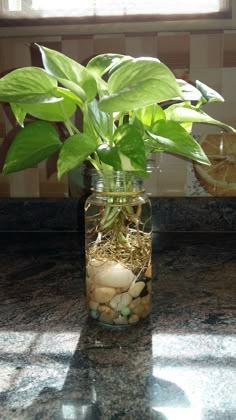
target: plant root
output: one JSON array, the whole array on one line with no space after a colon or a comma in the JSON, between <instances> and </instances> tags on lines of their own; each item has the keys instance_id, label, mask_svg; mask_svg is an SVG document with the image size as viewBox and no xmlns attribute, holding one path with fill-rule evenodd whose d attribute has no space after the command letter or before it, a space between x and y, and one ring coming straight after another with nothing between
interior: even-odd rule
<instances>
[{"instance_id":1,"label":"plant root","mask_svg":"<svg viewBox=\"0 0 236 420\"><path fill-rule=\"evenodd\" d=\"M88 261L92 259L100 260L105 262L107 260L119 262L135 274L137 274L148 267L151 255L151 234L134 229L128 228L126 225L126 233L120 231L114 235L114 231L108 231L102 239L91 243L87 252L87 257Z\"/></svg>"}]
</instances>

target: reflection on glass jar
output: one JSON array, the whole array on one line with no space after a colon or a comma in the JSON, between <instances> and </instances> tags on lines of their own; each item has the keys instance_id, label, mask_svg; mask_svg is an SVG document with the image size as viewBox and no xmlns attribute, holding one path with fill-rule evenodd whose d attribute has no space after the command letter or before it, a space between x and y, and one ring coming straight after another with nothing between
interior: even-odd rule
<instances>
[{"instance_id":1,"label":"reflection on glass jar","mask_svg":"<svg viewBox=\"0 0 236 420\"><path fill-rule=\"evenodd\" d=\"M102 324L116 326L126 326L134 324L149 314L151 305L151 208L150 201L142 188L142 181L131 173L123 172L96 173L93 176L94 193L87 199L85 206L86 254L86 297L88 309L91 317Z\"/></svg>"}]
</instances>

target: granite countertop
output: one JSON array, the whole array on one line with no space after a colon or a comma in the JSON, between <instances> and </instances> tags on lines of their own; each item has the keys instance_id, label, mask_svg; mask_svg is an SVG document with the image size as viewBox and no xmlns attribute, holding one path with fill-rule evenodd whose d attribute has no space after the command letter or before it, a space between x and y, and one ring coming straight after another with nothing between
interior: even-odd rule
<instances>
[{"instance_id":1,"label":"granite countertop","mask_svg":"<svg viewBox=\"0 0 236 420\"><path fill-rule=\"evenodd\" d=\"M235 336L236 326L235 278L236 274L236 235L228 233L164 233L155 235L153 252L154 276L153 308L151 316L139 325L117 331L97 326L87 319L84 303L84 257L82 236L75 232L1 233L0 312L1 317L0 334L0 416L1 420L24 419L135 420L157 419L162 420L236 420L236 367L235 358L236 340Z\"/></svg>"}]
</instances>

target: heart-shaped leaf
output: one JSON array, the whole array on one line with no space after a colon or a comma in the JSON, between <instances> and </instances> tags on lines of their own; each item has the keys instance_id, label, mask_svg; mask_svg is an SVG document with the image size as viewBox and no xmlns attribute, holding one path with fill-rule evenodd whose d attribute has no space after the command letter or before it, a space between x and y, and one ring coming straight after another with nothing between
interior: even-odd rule
<instances>
[{"instance_id":1,"label":"heart-shaped leaf","mask_svg":"<svg viewBox=\"0 0 236 420\"><path fill-rule=\"evenodd\" d=\"M117 62L109 68L109 76L110 78L112 74L119 69L129 61L132 61L133 59L133 57L129 56L124 56L119 60L121 61Z\"/></svg>"},{"instance_id":2,"label":"heart-shaped leaf","mask_svg":"<svg viewBox=\"0 0 236 420\"><path fill-rule=\"evenodd\" d=\"M84 90L77 84L72 81L66 79L60 78L58 78L58 82L71 91L71 93L75 95L77 99L77 102L81 105L79 106L83 105L84 102L87 101L87 96Z\"/></svg>"},{"instance_id":3,"label":"heart-shaped leaf","mask_svg":"<svg viewBox=\"0 0 236 420\"><path fill-rule=\"evenodd\" d=\"M42 121L37 121L28 124L18 132L8 151L3 169L3 174L5 175L9 173L19 171L33 166L47 158L61 147L61 143L56 129L49 123Z\"/></svg>"},{"instance_id":4,"label":"heart-shaped leaf","mask_svg":"<svg viewBox=\"0 0 236 420\"><path fill-rule=\"evenodd\" d=\"M117 149L123 170L134 171L145 171L146 167L145 148L143 140L138 130L134 126L126 124L117 129L114 135L114 140L116 144Z\"/></svg>"},{"instance_id":5,"label":"heart-shaped leaf","mask_svg":"<svg viewBox=\"0 0 236 420\"><path fill-rule=\"evenodd\" d=\"M108 89L110 94L103 97L99 104L100 109L107 112L125 112L136 109L162 101L182 96L181 91L172 72L162 63L160 63L157 59L145 58L129 60L112 74L108 81Z\"/></svg>"},{"instance_id":6,"label":"heart-shaped leaf","mask_svg":"<svg viewBox=\"0 0 236 420\"><path fill-rule=\"evenodd\" d=\"M195 101L197 102L201 100L202 96L201 92L194 86L190 83L186 82L186 81L181 79L177 79L177 82L181 90L182 94L183 97L185 101Z\"/></svg>"},{"instance_id":7,"label":"heart-shaped leaf","mask_svg":"<svg viewBox=\"0 0 236 420\"><path fill-rule=\"evenodd\" d=\"M101 76L106 73L109 69L115 65L120 62L120 61L124 56L120 54L114 54L111 53L107 54L101 54L94 57L89 61L87 65L87 69L92 72L95 73L99 76Z\"/></svg>"},{"instance_id":8,"label":"heart-shaped leaf","mask_svg":"<svg viewBox=\"0 0 236 420\"><path fill-rule=\"evenodd\" d=\"M98 156L100 160L106 164L111 166L116 170L120 170L122 169L121 162L118 151L118 149L115 145L115 147L111 147L107 144L102 144L98 146L97 151Z\"/></svg>"},{"instance_id":9,"label":"heart-shaped leaf","mask_svg":"<svg viewBox=\"0 0 236 420\"><path fill-rule=\"evenodd\" d=\"M66 86L65 81L66 80L73 83L81 88L86 94L89 101L93 99L96 95L97 91L96 81L93 75L83 66L78 63L72 59L57 51L38 45L41 53L44 67L48 73L52 75L64 85L73 91L70 87Z\"/></svg>"},{"instance_id":10,"label":"heart-shaped leaf","mask_svg":"<svg viewBox=\"0 0 236 420\"><path fill-rule=\"evenodd\" d=\"M214 119L200 109L197 109L187 102L188 103L182 104L184 103L172 105L165 110L166 119L169 120L181 123L192 123L194 122L203 123L221 126L235 132L235 129L232 127L219 121Z\"/></svg>"},{"instance_id":11,"label":"heart-shaped leaf","mask_svg":"<svg viewBox=\"0 0 236 420\"><path fill-rule=\"evenodd\" d=\"M202 82L201 82L198 80L196 80L196 85L197 89L201 92L202 96L205 98L208 103L215 102L224 102L224 98L216 91L208 86Z\"/></svg>"},{"instance_id":12,"label":"heart-shaped leaf","mask_svg":"<svg viewBox=\"0 0 236 420\"><path fill-rule=\"evenodd\" d=\"M88 158L88 156L96 150L97 143L95 139L85 134L78 133L70 137L64 142L59 154L59 157L57 163L58 177L59 179L67 172L73 169L77 166L81 164L84 160Z\"/></svg>"},{"instance_id":13,"label":"heart-shaped leaf","mask_svg":"<svg viewBox=\"0 0 236 420\"><path fill-rule=\"evenodd\" d=\"M43 69L35 67L26 67L24 68L16 69L0 79L0 101L4 102L25 103L39 103L56 102L62 100L55 95L55 89L57 86L57 82L55 78L47 74Z\"/></svg>"},{"instance_id":14,"label":"heart-shaped leaf","mask_svg":"<svg viewBox=\"0 0 236 420\"><path fill-rule=\"evenodd\" d=\"M59 122L68 120L74 114L76 110L76 106L74 102L66 95L64 95L64 92L61 88L60 94L63 99L62 101L54 103L34 104L20 104L22 110L32 116L42 120Z\"/></svg>"},{"instance_id":15,"label":"heart-shaped leaf","mask_svg":"<svg viewBox=\"0 0 236 420\"><path fill-rule=\"evenodd\" d=\"M150 127L153 123L160 119L165 119L165 114L163 110L159 105L153 104L154 105L150 105L137 110L137 112L135 114L136 118L146 127Z\"/></svg>"},{"instance_id":16,"label":"heart-shaped leaf","mask_svg":"<svg viewBox=\"0 0 236 420\"><path fill-rule=\"evenodd\" d=\"M177 123L173 121L164 120L160 120L155 123L148 132L151 139L156 141L158 151L161 149L168 152L181 155L190 159L195 160L202 163L210 164L208 159L204 152L198 143L194 139L191 135L186 132L184 128Z\"/></svg>"},{"instance_id":17,"label":"heart-shaped leaf","mask_svg":"<svg viewBox=\"0 0 236 420\"><path fill-rule=\"evenodd\" d=\"M98 136L105 140L109 139L109 114L106 113L102 111L98 108L98 104L96 99L95 99L88 104L88 117L90 120Z\"/></svg>"},{"instance_id":18,"label":"heart-shaped leaf","mask_svg":"<svg viewBox=\"0 0 236 420\"><path fill-rule=\"evenodd\" d=\"M22 108L20 104L14 103L10 103L11 109L13 113L18 124L23 128L24 126L24 122L27 112L25 112Z\"/></svg>"},{"instance_id":19,"label":"heart-shaped leaf","mask_svg":"<svg viewBox=\"0 0 236 420\"><path fill-rule=\"evenodd\" d=\"M59 97L66 97L72 100L77 106L82 107L83 105L83 101L77 96L79 95L74 94L71 90L60 87L58 87L56 91Z\"/></svg>"}]
</instances>

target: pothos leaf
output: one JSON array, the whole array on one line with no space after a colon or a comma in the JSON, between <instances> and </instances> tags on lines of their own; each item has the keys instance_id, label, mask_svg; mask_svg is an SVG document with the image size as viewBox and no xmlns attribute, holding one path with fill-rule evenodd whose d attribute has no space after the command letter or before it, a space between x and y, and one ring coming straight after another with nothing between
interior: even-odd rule
<instances>
[{"instance_id":1,"label":"pothos leaf","mask_svg":"<svg viewBox=\"0 0 236 420\"><path fill-rule=\"evenodd\" d=\"M224 98L216 91L208 86L202 82L201 82L198 80L196 80L196 85L197 89L201 92L202 96L207 100L205 101L209 103L214 102L224 102Z\"/></svg>"},{"instance_id":2,"label":"pothos leaf","mask_svg":"<svg viewBox=\"0 0 236 420\"><path fill-rule=\"evenodd\" d=\"M96 150L97 143L95 139L85 134L78 133L70 137L64 142L59 154L59 157L57 163L58 177L59 179L67 172L73 169L77 166L81 164L84 160L88 158L88 156Z\"/></svg>"},{"instance_id":3,"label":"pothos leaf","mask_svg":"<svg viewBox=\"0 0 236 420\"><path fill-rule=\"evenodd\" d=\"M109 115L98 108L98 104L96 99L95 99L88 104L88 118L90 119L93 126L96 132L101 138L105 140L109 138Z\"/></svg>"},{"instance_id":4,"label":"pothos leaf","mask_svg":"<svg viewBox=\"0 0 236 420\"><path fill-rule=\"evenodd\" d=\"M109 69L115 65L120 62L120 61L124 56L120 54L117 54L108 53L104 54L101 54L94 57L89 61L87 65L87 69L93 73L95 73L99 76L101 76L106 73Z\"/></svg>"},{"instance_id":5,"label":"pothos leaf","mask_svg":"<svg viewBox=\"0 0 236 420\"><path fill-rule=\"evenodd\" d=\"M131 125L126 124L117 129L114 135L114 139L121 162L122 170L138 171L140 170L145 172L146 168L145 148L143 140L139 132L136 128Z\"/></svg>"},{"instance_id":6,"label":"pothos leaf","mask_svg":"<svg viewBox=\"0 0 236 420\"><path fill-rule=\"evenodd\" d=\"M59 122L68 120L74 114L76 110L76 106L73 100L71 100L66 94L65 96L62 89L61 92L61 96L63 100L59 102L54 103L34 104L20 104L22 111L27 113L32 116L42 120Z\"/></svg>"},{"instance_id":7,"label":"pothos leaf","mask_svg":"<svg viewBox=\"0 0 236 420\"><path fill-rule=\"evenodd\" d=\"M89 101L93 99L97 92L97 88L95 79L93 75L86 68L70 58L59 52L42 46L38 46L42 55L43 64L46 71L57 79L66 87L67 87L73 91L75 91L69 87L66 81L68 81L78 86L85 92L87 97Z\"/></svg>"},{"instance_id":8,"label":"pothos leaf","mask_svg":"<svg viewBox=\"0 0 236 420\"><path fill-rule=\"evenodd\" d=\"M9 173L19 171L33 166L45 159L55 152L60 149L61 145L60 139L56 130L50 123L42 121L36 121L28 124L17 133L8 151L3 169L3 174L5 175Z\"/></svg>"},{"instance_id":9,"label":"pothos leaf","mask_svg":"<svg viewBox=\"0 0 236 420\"><path fill-rule=\"evenodd\" d=\"M188 103L182 103L180 104L171 105L171 106L165 110L166 119L169 120L181 123L192 123L194 122L210 124L224 127L231 131L235 132L234 128L215 119L211 117L200 109L198 109Z\"/></svg>"},{"instance_id":10,"label":"pothos leaf","mask_svg":"<svg viewBox=\"0 0 236 420\"><path fill-rule=\"evenodd\" d=\"M21 103L41 103L56 102L62 100L55 95L55 89L57 86L57 82L55 78L47 74L43 69L35 67L23 67L15 70L7 74L7 75L0 79L0 101L4 102Z\"/></svg>"},{"instance_id":11,"label":"pothos leaf","mask_svg":"<svg viewBox=\"0 0 236 420\"><path fill-rule=\"evenodd\" d=\"M201 100L202 96L201 91L195 87L195 86L190 83L186 82L186 81L181 79L177 79L177 82L182 92L183 96L183 97L185 100L186 101L195 101L197 102Z\"/></svg>"},{"instance_id":12,"label":"pothos leaf","mask_svg":"<svg viewBox=\"0 0 236 420\"><path fill-rule=\"evenodd\" d=\"M157 59L145 58L141 58L128 61L115 71L108 80L108 85L109 95L105 95L101 100L99 104L100 109L106 112L125 112L136 109L162 101L177 97L181 97L182 95L181 91L172 72L164 64L159 62Z\"/></svg>"},{"instance_id":13,"label":"pothos leaf","mask_svg":"<svg viewBox=\"0 0 236 420\"><path fill-rule=\"evenodd\" d=\"M119 156L118 149L116 146L112 147L111 147L107 144L104 143L104 144L99 145L97 149L97 153L100 160L104 163L111 166L116 170L120 170L122 169L121 160Z\"/></svg>"},{"instance_id":14,"label":"pothos leaf","mask_svg":"<svg viewBox=\"0 0 236 420\"><path fill-rule=\"evenodd\" d=\"M23 128L24 126L24 122L27 112L23 110L20 104L14 103L10 103L11 109L13 113L18 124Z\"/></svg>"},{"instance_id":15,"label":"pothos leaf","mask_svg":"<svg viewBox=\"0 0 236 420\"><path fill-rule=\"evenodd\" d=\"M159 120L154 124L148 132L151 139L156 141L157 149L168 152L181 155L190 159L195 160L202 163L210 164L208 159L204 152L200 146L189 133L185 132L187 131L177 123L173 121L163 120Z\"/></svg>"},{"instance_id":16,"label":"pothos leaf","mask_svg":"<svg viewBox=\"0 0 236 420\"><path fill-rule=\"evenodd\" d=\"M135 112L135 116L145 127L149 127L155 122L160 119L165 119L165 114L163 110L160 106L156 104L153 104L148 106L137 110L137 112Z\"/></svg>"}]
</instances>

